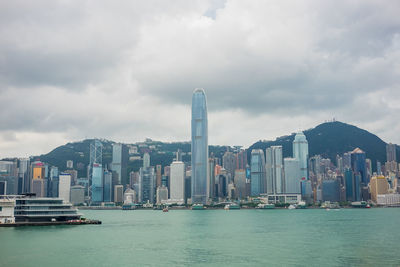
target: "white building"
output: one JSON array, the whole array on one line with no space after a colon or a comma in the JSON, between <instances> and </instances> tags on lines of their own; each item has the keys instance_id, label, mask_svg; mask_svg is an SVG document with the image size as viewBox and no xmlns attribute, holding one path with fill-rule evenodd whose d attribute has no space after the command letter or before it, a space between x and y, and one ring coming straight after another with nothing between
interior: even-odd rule
<instances>
[{"instance_id":1,"label":"white building","mask_svg":"<svg viewBox=\"0 0 400 267\"><path fill-rule=\"evenodd\" d=\"M3 223L15 223L14 210L15 204L15 200L6 198L0 198L0 224Z\"/></svg>"},{"instance_id":2,"label":"white building","mask_svg":"<svg viewBox=\"0 0 400 267\"><path fill-rule=\"evenodd\" d=\"M133 189L129 188L125 190L124 195L124 204L132 204L136 203L136 193Z\"/></svg>"},{"instance_id":3,"label":"white building","mask_svg":"<svg viewBox=\"0 0 400 267\"><path fill-rule=\"evenodd\" d=\"M60 173L59 176L59 198L62 198L64 202L70 202L70 198L71 182L71 174L64 173Z\"/></svg>"},{"instance_id":4,"label":"white building","mask_svg":"<svg viewBox=\"0 0 400 267\"><path fill-rule=\"evenodd\" d=\"M300 194L301 192L301 181L300 164L298 159L294 158L285 158L284 161L284 166L285 188L285 193L295 193Z\"/></svg>"},{"instance_id":5,"label":"white building","mask_svg":"<svg viewBox=\"0 0 400 267\"><path fill-rule=\"evenodd\" d=\"M178 202L184 202L184 194L185 190L184 186L185 176L185 166L183 162L179 161L174 161L170 166L170 198L171 200L175 200Z\"/></svg>"},{"instance_id":6,"label":"white building","mask_svg":"<svg viewBox=\"0 0 400 267\"><path fill-rule=\"evenodd\" d=\"M400 206L400 194L378 194L377 197L377 203L378 205L389 206Z\"/></svg>"},{"instance_id":7,"label":"white building","mask_svg":"<svg viewBox=\"0 0 400 267\"><path fill-rule=\"evenodd\" d=\"M308 142L303 132L298 132L300 133L297 133L293 142L293 157L299 160L301 177L306 177L304 178L308 179Z\"/></svg>"}]
</instances>

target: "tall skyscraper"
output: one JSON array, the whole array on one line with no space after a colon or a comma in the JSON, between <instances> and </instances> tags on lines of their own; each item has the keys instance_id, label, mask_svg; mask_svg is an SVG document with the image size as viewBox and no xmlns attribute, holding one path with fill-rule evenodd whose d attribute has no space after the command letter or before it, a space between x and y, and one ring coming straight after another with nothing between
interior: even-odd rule
<instances>
[{"instance_id":1,"label":"tall skyscraper","mask_svg":"<svg viewBox=\"0 0 400 267\"><path fill-rule=\"evenodd\" d=\"M251 174L251 195L253 196L257 196L261 194L266 192L266 188L265 167L265 159L263 151L260 149L253 149L251 152L251 165L250 170Z\"/></svg>"},{"instance_id":2,"label":"tall skyscraper","mask_svg":"<svg viewBox=\"0 0 400 267\"><path fill-rule=\"evenodd\" d=\"M192 177L191 184L192 194L191 192L192 203L199 203L206 204L207 198L207 177L208 173L207 169L208 165L208 129L206 94L203 89L195 89L192 96L192 108L191 131L191 138L192 142L191 147L191 165L192 169L191 173Z\"/></svg>"},{"instance_id":3,"label":"tall skyscraper","mask_svg":"<svg viewBox=\"0 0 400 267\"><path fill-rule=\"evenodd\" d=\"M114 143L113 146L111 170L117 173L118 175L118 184L123 184L121 185L125 186L129 183L127 170L128 158L128 148L126 145L119 143Z\"/></svg>"},{"instance_id":4,"label":"tall skyscraper","mask_svg":"<svg viewBox=\"0 0 400 267\"><path fill-rule=\"evenodd\" d=\"M298 132L300 133L297 133L293 142L293 157L299 160L300 165L300 169L301 175L307 179L309 179L308 174L308 142L305 135L304 136L303 132Z\"/></svg>"},{"instance_id":5,"label":"tall skyscraper","mask_svg":"<svg viewBox=\"0 0 400 267\"><path fill-rule=\"evenodd\" d=\"M283 159L282 146L272 146L266 149L266 165L267 187L267 193L278 194L283 193L285 187L283 173Z\"/></svg>"},{"instance_id":6,"label":"tall skyscraper","mask_svg":"<svg viewBox=\"0 0 400 267\"><path fill-rule=\"evenodd\" d=\"M156 187L157 187L161 186L162 174L162 166L160 165L156 165Z\"/></svg>"},{"instance_id":7,"label":"tall skyscraper","mask_svg":"<svg viewBox=\"0 0 400 267\"><path fill-rule=\"evenodd\" d=\"M154 203L155 187L155 183L156 181L154 167L141 167L139 171L139 178L140 176L139 185L139 190L138 194L139 202L147 203L145 202L149 201L150 203Z\"/></svg>"},{"instance_id":8,"label":"tall skyscraper","mask_svg":"<svg viewBox=\"0 0 400 267\"><path fill-rule=\"evenodd\" d=\"M246 171L243 169L239 170L238 168L236 171L235 169L234 182L236 186L237 192L237 194L239 199L243 199L247 197L246 182Z\"/></svg>"},{"instance_id":9,"label":"tall skyscraper","mask_svg":"<svg viewBox=\"0 0 400 267\"><path fill-rule=\"evenodd\" d=\"M183 162L179 161L174 161L170 166L170 198L171 200L175 200L183 203L185 198L184 194L185 170L185 166Z\"/></svg>"},{"instance_id":10,"label":"tall skyscraper","mask_svg":"<svg viewBox=\"0 0 400 267\"><path fill-rule=\"evenodd\" d=\"M229 182L233 181L234 173L236 168L237 162L236 155L232 152L227 152L229 151L225 152L222 159L223 163L223 168L225 168L228 174L228 176L230 180Z\"/></svg>"},{"instance_id":11,"label":"tall skyscraper","mask_svg":"<svg viewBox=\"0 0 400 267\"><path fill-rule=\"evenodd\" d=\"M367 174L366 161L366 153L359 148L355 148L350 154L351 154L351 167L354 173L355 174L359 174L361 177L361 183L365 184L366 186L369 182Z\"/></svg>"},{"instance_id":12,"label":"tall skyscraper","mask_svg":"<svg viewBox=\"0 0 400 267\"><path fill-rule=\"evenodd\" d=\"M145 152L143 156L143 167L146 168L150 167L150 156L148 152Z\"/></svg>"},{"instance_id":13,"label":"tall skyscraper","mask_svg":"<svg viewBox=\"0 0 400 267\"><path fill-rule=\"evenodd\" d=\"M300 194L301 192L301 182L300 165L298 160L294 158L285 158L284 161L284 166L285 188L285 193L295 193Z\"/></svg>"},{"instance_id":14,"label":"tall skyscraper","mask_svg":"<svg viewBox=\"0 0 400 267\"><path fill-rule=\"evenodd\" d=\"M94 203L100 203L104 201L103 188L104 187L103 180L103 174L102 165L100 164L94 163L92 169L92 179L91 194L91 201Z\"/></svg>"},{"instance_id":15,"label":"tall skyscraper","mask_svg":"<svg viewBox=\"0 0 400 267\"><path fill-rule=\"evenodd\" d=\"M386 161L388 162L392 162L392 161L396 162L397 161L396 156L396 145L391 143L390 143L386 145Z\"/></svg>"},{"instance_id":16,"label":"tall skyscraper","mask_svg":"<svg viewBox=\"0 0 400 267\"><path fill-rule=\"evenodd\" d=\"M93 185L93 173L94 165L98 166L96 167L97 169L100 164L100 168L101 170L102 162L102 150L103 146L101 142L99 140L95 139L90 144L90 155L88 168L89 188ZM97 192L97 195L93 197L94 196L90 195L92 200L96 199L96 201L99 197L99 192ZM97 176L96 186L98 186L98 176L100 171L98 169L96 174ZM90 194L94 193L91 189ZM102 198L101 196L101 200L102 202Z\"/></svg>"}]
</instances>

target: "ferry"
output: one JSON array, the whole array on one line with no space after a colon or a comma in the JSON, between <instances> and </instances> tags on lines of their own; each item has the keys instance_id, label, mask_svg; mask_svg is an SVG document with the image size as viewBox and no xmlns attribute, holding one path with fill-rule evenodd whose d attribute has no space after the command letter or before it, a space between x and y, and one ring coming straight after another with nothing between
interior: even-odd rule
<instances>
[{"instance_id":1,"label":"ferry","mask_svg":"<svg viewBox=\"0 0 400 267\"><path fill-rule=\"evenodd\" d=\"M193 210L204 210L205 208L203 204L193 204L191 208Z\"/></svg>"},{"instance_id":2,"label":"ferry","mask_svg":"<svg viewBox=\"0 0 400 267\"><path fill-rule=\"evenodd\" d=\"M273 204L265 204L261 203L257 205L256 208L257 209L275 209L275 205Z\"/></svg>"},{"instance_id":3,"label":"ferry","mask_svg":"<svg viewBox=\"0 0 400 267\"><path fill-rule=\"evenodd\" d=\"M296 209L296 206L292 204L288 206L288 209L291 210Z\"/></svg>"},{"instance_id":4,"label":"ferry","mask_svg":"<svg viewBox=\"0 0 400 267\"><path fill-rule=\"evenodd\" d=\"M352 202L351 205L352 207L357 208L371 208L371 206L365 201L360 201L356 202Z\"/></svg>"},{"instance_id":5,"label":"ferry","mask_svg":"<svg viewBox=\"0 0 400 267\"><path fill-rule=\"evenodd\" d=\"M300 201L296 207L296 209L306 209L307 207L305 202L303 201L301 201L301 203Z\"/></svg>"},{"instance_id":6,"label":"ferry","mask_svg":"<svg viewBox=\"0 0 400 267\"><path fill-rule=\"evenodd\" d=\"M233 203L225 205L224 209L227 210L231 210L240 209L240 206L238 204Z\"/></svg>"}]
</instances>

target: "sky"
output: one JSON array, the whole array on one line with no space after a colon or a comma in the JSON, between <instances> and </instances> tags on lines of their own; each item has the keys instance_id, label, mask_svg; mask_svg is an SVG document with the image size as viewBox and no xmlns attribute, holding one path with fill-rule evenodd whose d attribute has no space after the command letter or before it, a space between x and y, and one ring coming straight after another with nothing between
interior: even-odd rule
<instances>
[{"instance_id":1,"label":"sky","mask_svg":"<svg viewBox=\"0 0 400 267\"><path fill-rule=\"evenodd\" d=\"M63 144L88 138L104 138L118 142L133 143L149 138L169 142L190 140L191 96L195 88L204 88L207 96L209 129L209 144L248 146L259 140L272 140L279 136L314 127L333 118L373 132L387 142L400 143L400 1L330 1L229 1L148 0L144 1L55 1L14 1L0 1L0 157L23 157L45 153Z\"/></svg>"}]
</instances>

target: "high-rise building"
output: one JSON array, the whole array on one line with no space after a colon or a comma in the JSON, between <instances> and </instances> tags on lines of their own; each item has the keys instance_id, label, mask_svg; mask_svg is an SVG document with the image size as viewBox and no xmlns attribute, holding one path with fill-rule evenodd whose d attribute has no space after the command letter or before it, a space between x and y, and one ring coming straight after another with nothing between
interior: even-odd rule
<instances>
[{"instance_id":1,"label":"high-rise building","mask_svg":"<svg viewBox=\"0 0 400 267\"><path fill-rule=\"evenodd\" d=\"M124 194L123 185L115 185L114 188L114 202L118 204L122 204L123 202L123 198Z\"/></svg>"},{"instance_id":2,"label":"high-rise building","mask_svg":"<svg viewBox=\"0 0 400 267\"><path fill-rule=\"evenodd\" d=\"M339 180L323 180L322 183L322 200L324 201L339 202L340 200L340 185L338 181Z\"/></svg>"},{"instance_id":3,"label":"high-rise building","mask_svg":"<svg viewBox=\"0 0 400 267\"><path fill-rule=\"evenodd\" d=\"M73 169L73 161L71 160L67 160L66 163L66 168L69 169Z\"/></svg>"},{"instance_id":4,"label":"high-rise building","mask_svg":"<svg viewBox=\"0 0 400 267\"><path fill-rule=\"evenodd\" d=\"M147 152L145 152L143 156L143 167L145 168L149 168L150 166L150 154Z\"/></svg>"},{"instance_id":5,"label":"high-rise building","mask_svg":"<svg viewBox=\"0 0 400 267\"><path fill-rule=\"evenodd\" d=\"M64 173L67 173L71 175L71 184L75 185L76 183L77 185L78 174L77 170L69 169L70 170L65 170Z\"/></svg>"},{"instance_id":6,"label":"high-rise building","mask_svg":"<svg viewBox=\"0 0 400 267\"><path fill-rule=\"evenodd\" d=\"M141 167L139 171L139 190L138 194L139 202L146 203L148 200L150 203L154 203L155 187L155 172L153 167Z\"/></svg>"},{"instance_id":7,"label":"high-rise building","mask_svg":"<svg viewBox=\"0 0 400 267\"><path fill-rule=\"evenodd\" d=\"M284 167L285 189L285 193L293 193L300 194L301 192L301 179L300 164L298 159L294 158L284 158Z\"/></svg>"},{"instance_id":8,"label":"high-rise building","mask_svg":"<svg viewBox=\"0 0 400 267\"><path fill-rule=\"evenodd\" d=\"M71 180L71 175L67 173L60 173L59 178L59 198L62 198L65 203L69 203L70 201Z\"/></svg>"},{"instance_id":9,"label":"high-rise building","mask_svg":"<svg viewBox=\"0 0 400 267\"><path fill-rule=\"evenodd\" d=\"M391 143L387 144L386 145L386 161L389 162L393 162L391 161L397 162L396 153L396 145Z\"/></svg>"},{"instance_id":10,"label":"high-rise building","mask_svg":"<svg viewBox=\"0 0 400 267\"><path fill-rule=\"evenodd\" d=\"M184 193L185 190L184 186L185 176L185 166L183 162L179 161L174 161L170 166L170 199L174 201L181 202L183 203L185 198Z\"/></svg>"},{"instance_id":11,"label":"high-rise building","mask_svg":"<svg viewBox=\"0 0 400 267\"><path fill-rule=\"evenodd\" d=\"M284 193L285 186L284 182L283 171L283 159L282 146L272 146L266 149L266 166L267 188L267 193L277 194Z\"/></svg>"},{"instance_id":12,"label":"high-rise building","mask_svg":"<svg viewBox=\"0 0 400 267\"><path fill-rule=\"evenodd\" d=\"M243 169L237 169L236 171L235 169L234 182L236 186L237 195L239 199L245 199L248 195L247 196L246 181L246 171Z\"/></svg>"},{"instance_id":13,"label":"high-rise building","mask_svg":"<svg viewBox=\"0 0 400 267\"><path fill-rule=\"evenodd\" d=\"M111 170L117 173L118 175L118 184L123 184L121 185L125 186L129 183L127 170L128 158L129 157L128 152L128 148L126 145L119 143L114 143L113 146Z\"/></svg>"},{"instance_id":14,"label":"high-rise building","mask_svg":"<svg viewBox=\"0 0 400 267\"><path fill-rule=\"evenodd\" d=\"M162 173L162 166L160 165L156 165L156 187L162 186L161 185Z\"/></svg>"},{"instance_id":15,"label":"high-rise building","mask_svg":"<svg viewBox=\"0 0 400 267\"><path fill-rule=\"evenodd\" d=\"M17 162L11 161L0 161L0 180L3 184L5 187L5 191L7 195L17 194L18 190L18 179L17 166Z\"/></svg>"},{"instance_id":16,"label":"high-rise building","mask_svg":"<svg viewBox=\"0 0 400 267\"><path fill-rule=\"evenodd\" d=\"M70 202L74 205L80 205L84 203L85 201L85 187L80 185L74 185L76 186L71 186Z\"/></svg>"},{"instance_id":17,"label":"high-rise building","mask_svg":"<svg viewBox=\"0 0 400 267\"><path fill-rule=\"evenodd\" d=\"M112 172L105 170L103 176L104 183L103 200L105 202L112 202L113 198L112 199L113 193L113 191Z\"/></svg>"},{"instance_id":18,"label":"high-rise building","mask_svg":"<svg viewBox=\"0 0 400 267\"><path fill-rule=\"evenodd\" d=\"M91 198L91 202L94 203L100 203L104 201L103 192L103 174L102 165L100 164L94 163L92 169L92 175Z\"/></svg>"},{"instance_id":19,"label":"high-rise building","mask_svg":"<svg viewBox=\"0 0 400 267\"><path fill-rule=\"evenodd\" d=\"M103 173L98 169L99 165L101 170L102 162L102 150L103 146L101 142L99 140L95 139L90 144L90 154L87 177L89 178L89 185L88 183L89 188L93 186L93 172L95 164L96 166L96 175L97 175L96 179L97 179L95 187L100 185L99 184L99 172ZM100 189L96 189L95 191L97 195L93 198L94 197L90 194L92 203L94 198L95 199L97 200L101 199L102 202L102 197L100 198ZM92 194L93 192L93 190L88 191Z\"/></svg>"},{"instance_id":20,"label":"high-rise building","mask_svg":"<svg viewBox=\"0 0 400 267\"><path fill-rule=\"evenodd\" d=\"M163 186L161 186L157 188L156 195L156 202L158 205L163 203L164 201L168 200L168 188Z\"/></svg>"},{"instance_id":21,"label":"high-rise building","mask_svg":"<svg viewBox=\"0 0 400 267\"><path fill-rule=\"evenodd\" d=\"M245 148L243 151L243 149L239 151L236 156L237 161L236 164L236 169L243 170L245 170L247 166L247 151Z\"/></svg>"},{"instance_id":22,"label":"high-rise building","mask_svg":"<svg viewBox=\"0 0 400 267\"><path fill-rule=\"evenodd\" d=\"M18 173L18 177L21 181L21 187L22 191L17 193L20 193L18 194L28 192L30 191L30 182L29 169L29 165L30 161L29 158L23 158L19 159Z\"/></svg>"},{"instance_id":23,"label":"high-rise building","mask_svg":"<svg viewBox=\"0 0 400 267\"><path fill-rule=\"evenodd\" d=\"M222 159L223 163L223 168L225 168L227 172L228 176L231 182L233 180L234 174L236 167L237 163L236 156L233 152L227 152L229 151L225 152Z\"/></svg>"},{"instance_id":24,"label":"high-rise building","mask_svg":"<svg viewBox=\"0 0 400 267\"><path fill-rule=\"evenodd\" d=\"M198 203L206 204L207 198L207 179L208 173L207 169L208 165L208 128L207 109L206 96L203 89L195 89L192 98L192 108L191 131L191 165L192 169L191 176L192 174L191 183L192 191L191 196L193 204Z\"/></svg>"},{"instance_id":25,"label":"high-rise building","mask_svg":"<svg viewBox=\"0 0 400 267\"><path fill-rule=\"evenodd\" d=\"M266 192L266 184L265 163L264 152L260 149L253 149L251 152L251 165L250 169L251 175L251 195L253 196L257 196L261 194Z\"/></svg>"},{"instance_id":26,"label":"high-rise building","mask_svg":"<svg viewBox=\"0 0 400 267\"><path fill-rule=\"evenodd\" d=\"M355 174L359 174L361 177L361 182L364 186L368 184L369 182L367 173L366 162L366 154L360 148L356 148L350 153L351 155L351 167L354 173Z\"/></svg>"},{"instance_id":27,"label":"high-rise building","mask_svg":"<svg viewBox=\"0 0 400 267\"><path fill-rule=\"evenodd\" d=\"M301 176L307 178L305 179L309 179L308 176L308 142L305 135L304 136L303 132L300 132L295 135L295 138L293 142L293 157L299 160Z\"/></svg>"},{"instance_id":28,"label":"high-rise building","mask_svg":"<svg viewBox=\"0 0 400 267\"><path fill-rule=\"evenodd\" d=\"M384 176L374 176L373 178L372 176L370 183L371 197L372 201L376 203L377 201L377 195L386 194L388 193L389 188L389 184L387 180Z\"/></svg>"},{"instance_id":29,"label":"high-rise building","mask_svg":"<svg viewBox=\"0 0 400 267\"><path fill-rule=\"evenodd\" d=\"M209 158L209 162L208 171L209 171L207 183L207 198L209 198L214 199L215 197L215 168L216 164L214 156Z\"/></svg>"}]
</instances>

